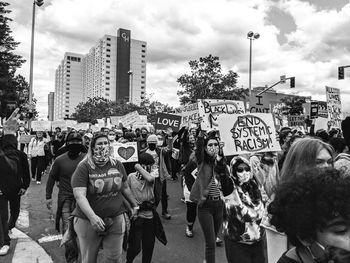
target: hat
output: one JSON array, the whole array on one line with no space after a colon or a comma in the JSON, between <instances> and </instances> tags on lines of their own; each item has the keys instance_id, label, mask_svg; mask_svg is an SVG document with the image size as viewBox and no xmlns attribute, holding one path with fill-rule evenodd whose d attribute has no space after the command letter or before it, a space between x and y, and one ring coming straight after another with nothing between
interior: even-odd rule
<instances>
[{"instance_id":1,"label":"hat","mask_svg":"<svg viewBox=\"0 0 350 263\"><path fill-rule=\"evenodd\" d=\"M139 164L144 165L152 165L156 162L155 161L151 154L145 153L141 153L143 154L140 154L138 159Z\"/></svg>"},{"instance_id":2,"label":"hat","mask_svg":"<svg viewBox=\"0 0 350 263\"><path fill-rule=\"evenodd\" d=\"M90 139L94 138L92 137L94 136L90 133L86 133L85 132L84 137L88 137Z\"/></svg>"},{"instance_id":3,"label":"hat","mask_svg":"<svg viewBox=\"0 0 350 263\"><path fill-rule=\"evenodd\" d=\"M156 135L154 134L152 134L148 136L147 139L147 143L150 143L148 144L152 143L157 144L158 143L158 139Z\"/></svg>"},{"instance_id":4,"label":"hat","mask_svg":"<svg viewBox=\"0 0 350 263\"><path fill-rule=\"evenodd\" d=\"M82 141L82 137L80 133L76 132L70 132L67 136L66 142L69 142L73 140L77 140Z\"/></svg>"}]
</instances>

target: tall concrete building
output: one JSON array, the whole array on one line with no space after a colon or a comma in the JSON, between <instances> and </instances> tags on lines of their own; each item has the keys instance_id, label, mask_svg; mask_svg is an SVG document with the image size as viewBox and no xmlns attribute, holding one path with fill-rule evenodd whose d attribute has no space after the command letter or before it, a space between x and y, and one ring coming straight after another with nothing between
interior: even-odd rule
<instances>
[{"instance_id":1,"label":"tall concrete building","mask_svg":"<svg viewBox=\"0 0 350 263\"><path fill-rule=\"evenodd\" d=\"M147 43L143 41L131 39L131 34L130 30L122 29L118 29L117 36L105 35L84 55L76 54L74 56L81 59L74 72L71 70L69 77L80 78L80 93L77 97L80 101L76 103L70 103L69 106L75 104L73 108L81 101L86 101L90 98L95 97L102 97L114 101L119 101L123 100L139 105L145 97L146 87L146 72L147 50ZM65 63L67 52L64 59L56 71L55 100L55 109L58 108L58 112L62 112L65 114L59 114L55 112L55 120L64 118L68 113L69 117L74 111L69 110L66 103L63 108L62 102L74 96L71 89L67 92L63 76L67 74L66 70L68 70Z\"/></svg>"},{"instance_id":2,"label":"tall concrete building","mask_svg":"<svg viewBox=\"0 0 350 263\"><path fill-rule=\"evenodd\" d=\"M83 55L75 53L66 52L63 59L60 64L56 70L55 81L54 106L54 120L58 120L66 118L70 116L75 112L75 108L79 103L83 101L83 85L82 62Z\"/></svg>"},{"instance_id":3,"label":"tall concrete building","mask_svg":"<svg viewBox=\"0 0 350 263\"><path fill-rule=\"evenodd\" d=\"M48 119L49 121L53 121L54 119L54 92L50 92L48 95Z\"/></svg>"}]
</instances>

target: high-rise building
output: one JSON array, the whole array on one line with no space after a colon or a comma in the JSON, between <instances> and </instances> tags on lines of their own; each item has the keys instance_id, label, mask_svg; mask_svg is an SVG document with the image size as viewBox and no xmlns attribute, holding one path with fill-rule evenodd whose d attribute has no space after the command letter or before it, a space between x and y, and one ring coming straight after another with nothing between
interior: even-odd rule
<instances>
[{"instance_id":1,"label":"high-rise building","mask_svg":"<svg viewBox=\"0 0 350 263\"><path fill-rule=\"evenodd\" d=\"M54 119L54 92L50 92L48 95L48 119L49 121L53 121Z\"/></svg>"},{"instance_id":2,"label":"high-rise building","mask_svg":"<svg viewBox=\"0 0 350 263\"><path fill-rule=\"evenodd\" d=\"M81 62L83 55L75 53L66 52L63 59L60 64L56 70L55 82L54 109L54 120L58 120L66 118L71 116L75 112L75 108L83 99L83 95L82 88L83 78Z\"/></svg>"},{"instance_id":3,"label":"high-rise building","mask_svg":"<svg viewBox=\"0 0 350 263\"><path fill-rule=\"evenodd\" d=\"M62 103L66 98L70 99L73 95L72 92L63 94L66 90L63 76L67 74L65 64L65 60L68 53L66 53L65 58L56 71L55 104L59 111L65 113L60 115L55 110L55 119L63 119L68 113L69 117L74 111L74 108L79 102L88 100L88 98L97 97L102 97L114 101L125 101L134 103L139 105L145 97L146 87L146 72L147 50L147 43L143 41L131 39L131 34L130 30L122 29L118 29L117 36L105 35L89 50L89 53L82 55L75 54L77 58L81 58L75 72L70 72L71 77L77 78L81 78L80 87L80 95L83 97L77 97L80 101L74 104L73 111L69 111L66 103L63 107ZM71 102L69 106L73 105Z\"/></svg>"}]
</instances>

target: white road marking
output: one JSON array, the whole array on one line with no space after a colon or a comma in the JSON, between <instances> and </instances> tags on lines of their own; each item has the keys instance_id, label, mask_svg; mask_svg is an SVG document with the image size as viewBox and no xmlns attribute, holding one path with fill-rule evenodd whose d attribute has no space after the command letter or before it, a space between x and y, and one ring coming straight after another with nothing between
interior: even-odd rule
<instances>
[{"instance_id":1,"label":"white road marking","mask_svg":"<svg viewBox=\"0 0 350 263\"><path fill-rule=\"evenodd\" d=\"M51 235L45 236L39 239L38 242L40 244L54 241L59 240L63 239L62 238L62 234L58 234L60 235Z\"/></svg>"}]
</instances>

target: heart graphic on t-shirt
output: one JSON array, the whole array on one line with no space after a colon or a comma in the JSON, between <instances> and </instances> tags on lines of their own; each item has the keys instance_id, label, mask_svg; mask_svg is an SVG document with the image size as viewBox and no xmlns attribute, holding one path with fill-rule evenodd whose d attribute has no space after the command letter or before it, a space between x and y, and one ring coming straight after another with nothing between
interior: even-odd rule
<instances>
[{"instance_id":1,"label":"heart graphic on t-shirt","mask_svg":"<svg viewBox=\"0 0 350 263\"><path fill-rule=\"evenodd\" d=\"M126 147L121 147L118 149L118 153L123 159L127 160L133 156L135 152L135 148L130 146L131 147L124 148Z\"/></svg>"}]
</instances>

